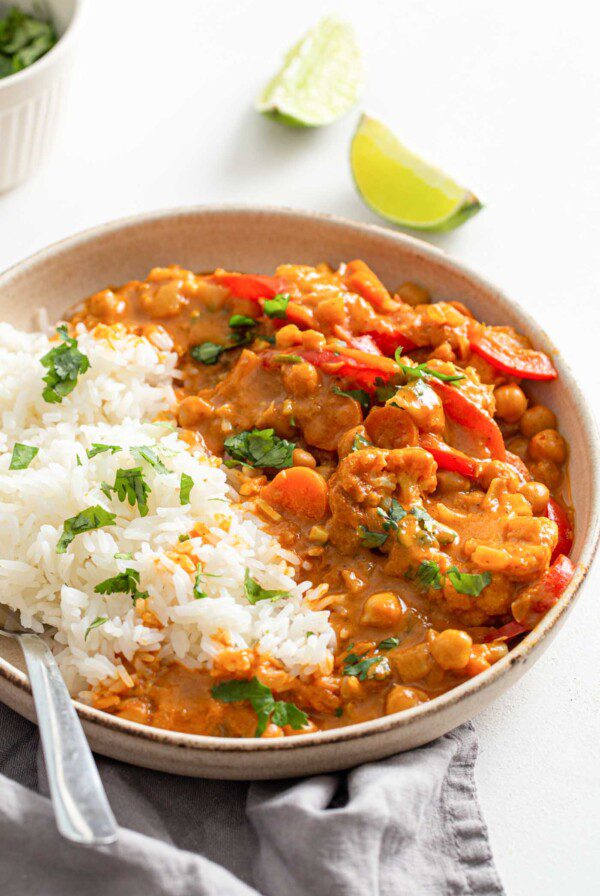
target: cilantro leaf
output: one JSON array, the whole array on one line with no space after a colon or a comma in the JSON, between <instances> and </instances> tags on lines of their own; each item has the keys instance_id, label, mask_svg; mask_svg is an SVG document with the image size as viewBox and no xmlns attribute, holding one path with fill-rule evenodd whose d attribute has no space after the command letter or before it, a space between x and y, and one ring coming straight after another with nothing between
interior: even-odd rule
<instances>
[{"instance_id":1,"label":"cilantro leaf","mask_svg":"<svg viewBox=\"0 0 600 896\"><path fill-rule=\"evenodd\" d=\"M189 354L194 360L207 366L216 364L227 347L210 341L206 342L192 346L189 350Z\"/></svg>"},{"instance_id":2,"label":"cilantro leaf","mask_svg":"<svg viewBox=\"0 0 600 896\"><path fill-rule=\"evenodd\" d=\"M271 717L274 723L281 726L288 725L296 730L301 729L308 721L307 715L293 704L283 701L275 701L271 689L261 683L255 676L251 681L233 680L222 682L212 687L211 693L214 698L224 703L240 702L248 700L257 714L257 727L255 731L255 737L262 736Z\"/></svg>"},{"instance_id":3,"label":"cilantro leaf","mask_svg":"<svg viewBox=\"0 0 600 896\"><path fill-rule=\"evenodd\" d=\"M190 504L190 495L191 491L194 486L194 481L192 477L185 473L182 472L180 482L180 505Z\"/></svg>"},{"instance_id":4,"label":"cilantro leaf","mask_svg":"<svg viewBox=\"0 0 600 896\"><path fill-rule=\"evenodd\" d=\"M439 590L442 588L442 579L438 563L432 560L422 561L416 572L416 578L421 586L426 589Z\"/></svg>"},{"instance_id":5,"label":"cilantro leaf","mask_svg":"<svg viewBox=\"0 0 600 896\"><path fill-rule=\"evenodd\" d=\"M204 599L208 596L201 586L202 586L202 581L204 577L202 572L202 568L200 564L198 564L194 583L193 590L194 599Z\"/></svg>"},{"instance_id":6,"label":"cilantro leaf","mask_svg":"<svg viewBox=\"0 0 600 896\"><path fill-rule=\"evenodd\" d=\"M134 458L139 461L144 460L148 463L160 474L166 474L170 472L166 466L162 463L153 447L149 446L134 446L129 450Z\"/></svg>"},{"instance_id":7,"label":"cilantro leaf","mask_svg":"<svg viewBox=\"0 0 600 896\"><path fill-rule=\"evenodd\" d=\"M259 430L255 429L250 431L244 431L226 439L224 445L227 452L233 460L254 467L263 467L279 469L287 468L292 466L292 454L296 444L276 435L273 429L267 429Z\"/></svg>"},{"instance_id":8,"label":"cilantro leaf","mask_svg":"<svg viewBox=\"0 0 600 896\"><path fill-rule=\"evenodd\" d=\"M273 356L273 361L278 363L291 364L301 363L303 359L300 355L280 353Z\"/></svg>"},{"instance_id":9,"label":"cilantro leaf","mask_svg":"<svg viewBox=\"0 0 600 896\"><path fill-rule=\"evenodd\" d=\"M262 600L277 600L281 598L290 598L290 592L282 590L269 590L265 589L251 577L248 569L245 570L244 589L247 600L253 605Z\"/></svg>"},{"instance_id":10,"label":"cilantro leaf","mask_svg":"<svg viewBox=\"0 0 600 896\"><path fill-rule=\"evenodd\" d=\"M366 437L359 433L357 433L354 437L352 444L351 451L352 452L368 447L372 447L372 444Z\"/></svg>"},{"instance_id":11,"label":"cilantro leaf","mask_svg":"<svg viewBox=\"0 0 600 896\"><path fill-rule=\"evenodd\" d=\"M481 574L460 573L455 565L448 571L447 575L451 583L459 593L475 596L479 596L484 589L491 583L491 576L489 572L485 572Z\"/></svg>"},{"instance_id":12,"label":"cilantro leaf","mask_svg":"<svg viewBox=\"0 0 600 896\"><path fill-rule=\"evenodd\" d=\"M371 399L369 393L362 389L343 390L336 385L334 385L331 391L335 394L355 399L361 406L365 413L368 413L371 407Z\"/></svg>"},{"instance_id":13,"label":"cilantro leaf","mask_svg":"<svg viewBox=\"0 0 600 896\"><path fill-rule=\"evenodd\" d=\"M22 470L28 468L31 462L39 452L39 448L19 443L15 443L13 450L9 467L9 470Z\"/></svg>"},{"instance_id":14,"label":"cilantro leaf","mask_svg":"<svg viewBox=\"0 0 600 896\"><path fill-rule=\"evenodd\" d=\"M257 322L255 319L245 315L239 314L235 314L230 317L229 322L229 327L232 329L241 328L252 327L256 326Z\"/></svg>"},{"instance_id":15,"label":"cilantro leaf","mask_svg":"<svg viewBox=\"0 0 600 896\"><path fill-rule=\"evenodd\" d=\"M445 382L454 382L459 381L465 378L465 374L457 374L453 375L445 374L431 368L425 363L419 364L415 366L405 365L398 362L402 371L408 378L417 379L421 379L425 376L430 376Z\"/></svg>"},{"instance_id":16,"label":"cilantro leaf","mask_svg":"<svg viewBox=\"0 0 600 896\"><path fill-rule=\"evenodd\" d=\"M64 397L71 393L76 386L79 374L83 374L90 368L89 358L79 350L77 340L69 336L67 329L64 325L56 330L62 340L61 344L53 348L41 358L40 363L49 370L43 380L47 385L42 394L45 401L49 403L61 403Z\"/></svg>"},{"instance_id":17,"label":"cilantro leaf","mask_svg":"<svg viewBox=\"0 0 600 896\"><path fill-rule=\"evenodd\" d=\"M63 531L58 541L56 548L56 553L65 553L68 546L78 534L97 529L106 526L114 525L116 519L116 515L107 511L100 505L94 505L85 509L73 517L66 520L63 525Z\"/></svg>"},{"instance_id":18,"label":"cilantro leaf","mask_svg":"<svg viewBox=\"0 0 600 896\"><path fill-rule=\"evenodd\" d=\"M84 642L92 630L104 624L109 621L108 617L97 617L88 627L85 632L84 637Z\"/></svg>"},{"instance_id":19,"label":"cilantro leaf","mask_svg":"<svg viewBox=\"0 0 600 896\"><path fill-rule=\"evenodd\" d=\"M123 572L118 574L101 582L95 586L94 591L101 594L111 594L120 593L131 594L134 603L139 599L148 597L148 591L139 591L137 587L140 581L140 573L132 568L128 568Z\"/></svg>"},{"instance_id":20,"label":"cilantro leaf","mask_svg":"<svg viewBox=\"0 0 600 896\"><path fill-rule=\"evenodd\" d=\"M377 655L371 657L359 656L355 653L351 653L346 656L344 660L344 667L342 673L345 676L356 676L360 681L364 681L367 677L371 668L382 662L385 659L381 656Z\"/></svg>"},{"instance_id":21,"label":"cilantro leaf","mask_svg":"<svg viewBox=\"0 0 600 896\"><path fill-rule=\"evenodd\" d=\"M286 318L287 314L287 307L291 297L287 294L277 294L272 299L268 299L264 301L263 309L265 314L270 318L277 318L279 319Z\"/></svg>"},{"instance_id":22,"label":"cilantro leaf","mask_svg":"<svg viewBox=\"0 0 600 896\"><path fill-rule=\"evenodd\" d=\"M115 482L112 488L121 502L128 501L132 507L137 503L141 517L148 515L148 509L147 498L151 491L144 478L141 466L128 469L119 468L116 473Z\"/></svg>"},{"instance_id":23,"label":"cilantro leaf","mask_svg":"<svg viewBox=\"0 0 600 896\"><path fill-rule=\"evenodd\" d=\"M21 9L13 6L0 21L0 78L8 76L29 66L53 47L57 40L55 29L50 22L40 20L24 13Z\"/></svg>"},{"instance_id":24,"label":"cilantro leaf","mask_svg":"<svg viewBox=\"0 0 600 896\"><path fill-rule=\"evenodd\" d=\"M387 651L399 646L400 642L399 638L393 637L388 637L380 642L377 646L377 649Z\"/></svg>"},{"instance_id":25,"label":"cilantro leaf","mask_svg":"<svg viewBox=\"0 0 600 896\"><path fill-rule=\"evenodd\" d=\"M380 548L387 540L388 536L388 532L378 532L367 529L364 525L359 525L358 529L358 533L362 546L369 548Z\"/></svg>"},{"instance_id":26,"label":"cilantro leaf","mask_svg":"<svg viewBox=\"0 0 600 896\"><path fill-rule=\"evenodd\" d=\"M133 553L131 552L118 552L114 554L114 559L127 560L131 560L133 557Z\"/></svg>"},{"instance_id":27,"label":"cilantro leaf","mask_svg":"<svg viewBox=\"0 0 600 896\"><path fill-rule=\"evenodd\" d=\"M392 398L393 398L397 391L398 387L393 385L390 383L385 383L382 378L378 377L375 381L375 396L377 401L383 404Z\"/></svg>"},{"instance_id":28,"label":"cilantro leaf","mask_svg":"<svg viewBox=\"0 0 600 896\"><path fill-rule=\"evenodd\" d=\"M111 454L114 454L121 450L121 446L98 443L92 443L92 447L86 452L89 459L91 459L97 455L106 452L110 451Z\"/></svg>"},{"instance_id":29,"label":"cilantro leaf","mask_svg":"<svg viewBox=\"0 0 600 896\"><path fill-rule=\"evenodd\" d=\"M407 515L406 512L396 499L392 499L389 509L385 510L381 507L377 508L377 512L383 519L383 532L369 530L362 525L358 527L358 532L362 545L368 548L377 548L382 546L387 540L391 532L398 530L398 523Z\"/></svg>"}]
</instances>

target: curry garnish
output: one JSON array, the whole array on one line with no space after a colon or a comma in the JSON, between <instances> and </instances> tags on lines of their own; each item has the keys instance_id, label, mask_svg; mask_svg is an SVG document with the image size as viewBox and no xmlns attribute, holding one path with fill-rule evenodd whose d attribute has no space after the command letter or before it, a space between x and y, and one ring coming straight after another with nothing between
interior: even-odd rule
<instances>
[{"instance_id":1,"label":"curry garnish","mask_svg":"<svg viewBox=\"0 0 600 896\"><path fill-rule=\"evenodd\" d=\"M457 592L478 597L481 593L491 582L491 574L488 572L472 574L470 573L461 573L454 565L446 575Z\"/></svg>"},{"instance_id":2,"label":"curry garnish","mask_svg":"<svg viewBox=\"0 0 600 896\"><path fill-rule=\"evenodd\" d=\"M387 659L379 655L371 656L373 657L360 656L354 653L346 655L344 662L344 666L342 674L345 676L356 676L360 681L364 681L370 674L372 668L383 663L387 663Z\"/></svg>"},{"instance_id":3,"label":"curry garnish","mask_svg":"<svg viewBox=\"0 0 600 896\"><path fill-rule=\"evenodd\" d=\"M438 590L442 588L442 578L438 563L432 560L426 560L421 562L417 570L415 577L419 584L426 589Z\"/></svg>"},{"instance_id":4,"label":"curry garnish","mask_svg":"<svg viewBox=\"0 0 600 896\"><path fill-rule=\"evenodd\" d=\"M140 514L143 517L148 514L148 509L147 498L151 491L144 477L141 466L127 469L119 468L116 473L115 482L111 490L116 493L118 499L122 502L128 500L130 505L133 506L137 503Z\"/></svg>"},{"instance_id":5,"label":"curry garnish","mask_svg":"<svg viewBox=\"0 0 600 896\"><path fill-rule=\"evenodd\" d=\"M9 470L20 470L27 469L32 461L39 452L39 448L19 443L15 443L10 461Z\"/></svg>"},{"instance_id":6,"label":"curry garnish","mask_svg":"<svg viewBox=\"0 0 600 896\"><path fill-rule=\"evenodd\" d=\"M292 455L296 444L276 435L273 429L244 431L228 438L224 441L224 446L229 456L233 461L255 467L263 468L284 469L292 466Z\"/></svg>"},{"instance_id":7,"label":"curry garnish","mask_svg":"<svg viewBox=\"0 0 600 896\"><path fill-rule=\"evenodd\" d=\"M50 22L41 20L25 13L14 5L0 20L0 78L6 77L30 66L49 51L55 44L57 40L56 31Z\"/></svg>"},{"instance_id":8,"label":"curry garnish","mask_svg":"<svg viewBox=\"0 0 600 896\"><path fill-rule=\"evenodd\" d=\"M180 484L180 501L181 505L189 504L191 491L194 486L194 481L192 477L183 472L181 475Z\"/></svg>"},{"instance_id":9,"label":"curry garnish","mask_svg":"<svg viewBox=\"0 0 600 896\"><path fill-rule=\"evenodd\" d=\"M40 363L49 370L43 380L47 384L42 393L44 400L49 403L61 403L64 398L73 391L77 383L78 377L89 369L90 365L88 357L79 350L77 340L69 336L66 326L57 327L57 332L63 342L54 348L41 358Z\"/></svg>"},{"instance_id":10,"label":"curry garnish","mask_svg":"<svg viewBox=\"0 0 600 896\"><path fill-rule=\"evenodd\" d=\"M354 452L358 450L362 450L363 448L372 447L372 444L366 437L359 433L357 433L354 437L351 448L351 452Z\"/></svg>"},{"instance_id":11,"label":"curry garnish","mask_svg":"<svg viewBox=\"0 0 600 896\"><path fill-rule=\"evenodd\" d=\"M139 599L148 598L148 592L139 590L138 587L140 580L140 573L132 568L127 567L125 571L103 581L96 585L94 589L95 593L105 594L109 595L119 593L130 594L134 603Z\"/></svg>"},{"instance_id":12,"label":"curry garnish","mask_svg":"<svg viewBox=\"0 0 600 896\"><path fill-rule=\"evenodd\" d=\"M159 458L154 448L150 446L134 446L129 450L134 458L139 461L143 460L150 464L157 473L166 474L170 472L166 466L162 462Z\"/></svg>"},{"instance_id":13,"label":"curry garnish","mask_svg":"<svg viewBox=\"0 0 600 896\"><path fill-rule=\"evenodd\" d=\"M97 455L106 452L110 452L112 455L123 449L119 446L115 445L111 445L99 443L92 443L91 448L87 450L87 456L90 460Z\"/></svg>"},{"instance_id":14,"label":"curry garnish","mask_svg":"<svg viewBox=\"0 0 600 896\"><path fill-rule=\"evenodd\" d=\"M66 520L63 525L63 531L58 541L56 548L56 553L65 553L68 546L78 534L115 524L116 515L106 510L101 505L94 505L85 509L73 517Z\"/></svg>"},{"instance_id":15,"label":"curry garnish","mask_svg":"<svg viewBox=\"0 0 600 896\"><path fill-rule=\"evenodd\" d=\"M270 688L260 683L255 677L249 681L233 680L219 683L211 688L211 694L217 700L228 703L248 700L257 714L257 725L254 737L261 737L271 719L274 724L282 727L287 725L296 730L303 728L309 722L306 714L292 703L275 700Z\"/></svg>"},{"instance_id":16,"label":"curry garnish","mask_svg":"<svg viewBox=\"0 0 600 896\"><path fill-rule=\"evenodd\" d=\"M414 366L410 365L398 364L406 377L414 379L421 379L426 376L435 378L445 382L453 383L465 379L465 374L446 374L433 369L427 363L423 363Z\"/></svg>"},{"instance_id":17,"label":"curry garnish","mask_svg":"<svg viewBox=\"0 0 600 896\"><path fill-rule=\"evenodd\" d=\"M194 582L193 591L193 595L195 599L204 599L208 596L202 587L202 582L204 577L202 571L200 563L197 568L195 577Z\"/></svg>"},{"instance_id":18,"label":"curry garnish","mask_svg":"<svg viewBox=\"0 0 600 896\"><path fill-rule=\"evenodd\" d=\"M232 329L236 329L247 328L256 326L257 322L256 320L248 316L240 314L235 314L230 317L229 322L229 327Z\"/></svg>"},{"instance_id":19,"label":"curry garnish","mask_svg":"<svg viewBox=\"0 0 600 896\"><path fill-rule=\"evenodd\" d=\"M286 318L287 307L290 300L290 296L286 294L279 294L270 299L265 300L263 307L264 312L269 318L278 319Z\"/></svg>"},{"instance_id":20,"label":"curry garnish","mask_svg":"<svg viewBox=\"0 0 600 896\"><path fill-rule=\"evenodd\" d=\"M207 366L216 364L227 347L210 341L206 342L192 346L189 350L189 354L194 360Z\"/></svg>"},{"instance_id":21,"label":"curry garnish","mask_svg":"<svg viewBox=\"0 0 600 896\"><path fill-rule=\"evenodd\" d=\"M399 646L400 642L398 638L392 636L387 638L383 640L377 645L377 649L386 651L391 650Z\"/></svg>"},{"instance_id":22,"label":"curry garnish","mask_svg":"<svg viewBox=\"0 0 600 896\"><path fill-rule=\"evenodd\" d=\"M360 389L356 389L344 390L335 385L334 384L331 391L335 394L351 398L357 400L365 412L366 414L370 409L372 404L370 395L366 390Z\"/></svg>"},{"instance_id":23,"label":"curry garnish","mask_svg":"<svg viewBox=\"0 0 600 896\"><path fill-rule=\"evenodd\" d=\"M279 353L273 356L273 361L278 363L285 364L293 364L302 363L303 360L301 356L293 354Z\"/></svg>"},{"instance_id":24,"label":"curry garnish","mask_svg":"<svg viewBox=\"0 0 600 896\"><path fill-rule=\"evenodd\" d=\"M263 600L276 600L290 597L290 592L283 590L268 590L262 587L256 580L251 577L248 569L245 570L244 589L245 595L250 604L254 604Z\"/></svg>"},{"instance_id":25,"label":"curry garnish","mask_svg":"<svg viewBox=\"0 0 600 896\"><path fill-rule=\"evenodd\" d=\"M97 617L87 628L84 635L84 641L86 640L91 631L95 629L109 621L109 617Z\"/></svg>"}]
</instances>

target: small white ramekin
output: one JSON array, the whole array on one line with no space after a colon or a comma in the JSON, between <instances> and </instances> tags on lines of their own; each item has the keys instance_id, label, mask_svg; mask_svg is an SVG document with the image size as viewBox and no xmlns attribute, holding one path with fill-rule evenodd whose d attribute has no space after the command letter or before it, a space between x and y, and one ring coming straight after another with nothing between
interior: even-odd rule
<instances>
[{"instance_id":1,"label":"small white ramekin","mask_svg":"<svg viewBox=\"0 0 600 896\"><path fill-rule=\"evenodd\" d=\"M83 0L44 0L41 9L52 20L59 36L57 44L30 67L0 80L0 193L25 181L41 163L51 145L57 129L75 44L75 39ZM41 6L25 0L11 0L10 5L17 5L26 12L34 12Z\"/></svg>"}]
</instances>

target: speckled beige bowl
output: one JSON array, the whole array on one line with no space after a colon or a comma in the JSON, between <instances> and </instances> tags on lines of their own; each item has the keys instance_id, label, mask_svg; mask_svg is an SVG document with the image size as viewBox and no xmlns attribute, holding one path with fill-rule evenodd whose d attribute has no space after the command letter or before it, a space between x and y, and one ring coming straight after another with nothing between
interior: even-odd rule
<instances>
[{"instance_id":1,"label":"speckled beige bowl","mask_svg":"<svg viewBox=\"0 0 600 896\"><path fill-rule=\"evenodd\" d=\"M166 211L108 224L49 247L0 276L0 317L22 327L30 326L33 312L43 303L55 319L73 303L104 286L143 277L152 266L176 263L200 272L219 266L251 272L270 273L279 262L336 264L357 257L365 259L391 288L404 280L416 280L429 288L435 298L464 300L476 314L491 323L511 324L529 335L537 346L551 353L561 377L554 383L529 389L558 413L562 431L571 445L570 469L573 498L577 513L576 538L572 556L578 565L573 581L557 605L509 655L486 672L429 703L402 713L332 731L275 740L225 739L168 732L125 721L77 703L89 739L95 751L135 764L185 775L235 779L272 778L303 775L348 767L426 743L475 715L512 684L537 660L561 627L585 577L598 539L598 443L594 424L578 384L544 333L523 311L484 280L428 244L385 229L317 215L286 210L217 207ZM0 699L31 720L36 716L18 648L3 639L0 643Z\"/></svg>"}]
</instances>

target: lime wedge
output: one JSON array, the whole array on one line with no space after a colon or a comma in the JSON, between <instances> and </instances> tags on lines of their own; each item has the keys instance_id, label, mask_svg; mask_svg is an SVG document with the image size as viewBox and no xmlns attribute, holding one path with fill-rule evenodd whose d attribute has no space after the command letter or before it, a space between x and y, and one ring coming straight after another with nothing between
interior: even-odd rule
<instances>
[{"instance_id":1,"label":"lime wedge","mask_svg":"<svg viewBox=\"0 0 600 896\"><path fill-rule=\"evenodd\" d=\"M363 115L352 141L351 152L351 169L358 191L368 206L385 219L401 226L428 231L446 231L454 229L479 211L483 206L472 192L460 186L441 171L425 162L404 146L386 126L376 120Z\"/></svg>"},{"instance_id":2,"label":"lime wedge","mask_svg":"<svg viewBox=\"0 0 600 896\"><path fill-rule=\"evenodd\" d=\"M255 107L258 111L286 124L297 127L315 127L329 124L348 112L357 101L362 91L364 73L360 51L352 27L346 23L332 17L325 17L287 53L282 67L256 100Z\"/></svg>"}]
</instances>

